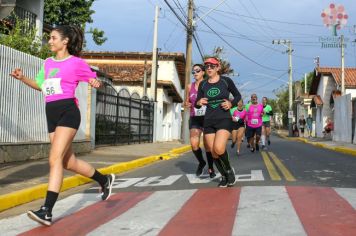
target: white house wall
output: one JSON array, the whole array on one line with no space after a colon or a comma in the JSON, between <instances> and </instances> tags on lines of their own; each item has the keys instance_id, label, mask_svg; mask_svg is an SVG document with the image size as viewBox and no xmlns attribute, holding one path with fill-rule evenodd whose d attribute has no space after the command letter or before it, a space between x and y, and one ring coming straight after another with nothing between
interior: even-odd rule
<instances>
[{"instance_id":1,"label":"white house wall","mask_svg":"<svg viewBox=\"0 0 356 236\"><path fill-rule=\"evenodd\" d=\"M346 142L350 143L352 138L352 126L351 122L352 118L351 111L352 113L351 104L351 96L352 95L349 94L335 98L335 106L334 125L333 140L336 141Z\"/></svg>"},{"instance_id":2,"label":"white house wall","mask_svg":"<svg viewBox=\"0 0 356 236\"><path fill-rule=\"evenodd\" d=\"M351 99L356 97L356 89L346 89L345 92L345 94L350 94L351 95Z\"/></svg>"},{"instance_id":3,"label":"white house wall","mask_svg":"<svg viewBox=\"0 0 356 236\"><path fill-rule=\"evenodd\" d=\"M168 81L172 81L177 90L179 94L182 98L184 97L184 93L182 89L181 90L181 86L178 74L174 61L159 61L158 78L158 80Z\"/></svg>"},{"instance_id":4,"label":"white house wall","mask_svg":"<svg viewBox=\"0 0 356 236\"><path fill-rule=\"evenodd\" d=\"M320 81L317 91L317 95L320 95L323 101L323 105L317 109L316 120L316 136L318 137L322 137L323 135L323 130L326 123L327 118L330 117L333 121L333 113L334 113L330 107L330 99L332 91L336 89L336 84L334 80L331 76L328 76L322 75Z\"/></svg>"}]
</instances>

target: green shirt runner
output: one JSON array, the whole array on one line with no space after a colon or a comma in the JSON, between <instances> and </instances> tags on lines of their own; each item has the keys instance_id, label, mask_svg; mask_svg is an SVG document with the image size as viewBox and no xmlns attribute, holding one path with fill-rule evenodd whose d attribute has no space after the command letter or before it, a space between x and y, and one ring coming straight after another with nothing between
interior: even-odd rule
<instances>
[{"instance_id":1,"label":"green shirt runner","mask_svg":"<svg viewBox=\"0 0 356 236\"><path fill-rule=\"evenodd\" d=\"M270 117L271 117L273 113L272 112L272 107L270 105L266 105L264 108L264 115L262 117L262 121L264 122L268 122L270 121Z\"/></svg>"}]
</instances>

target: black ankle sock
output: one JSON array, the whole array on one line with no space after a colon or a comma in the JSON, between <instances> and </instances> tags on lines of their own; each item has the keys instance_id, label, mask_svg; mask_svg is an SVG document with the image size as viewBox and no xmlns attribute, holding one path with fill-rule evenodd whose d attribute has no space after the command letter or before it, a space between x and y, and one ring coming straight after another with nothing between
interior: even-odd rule
<instances>
[{"instance_id":1,"label":"black ankle sock","mask_svg":"<svg viewBox=\"0 0 356 236\"><path fill-rule=\"evenodd\" d=\"M219 155L219 157L221 161L223 164L224 169L225 171L229 170L233 169L232 168L229 161L229 157L227 151L226 151L221 155Z\"/></svg>"},{"instance_id":2,"label":"black ankle sock","mask_svg":"<svg viewBox=\"0 0 356 236\"><path fill-rule=\"evenodd\" d=\"M213 171L213 161L214 163L213 157L211 152L206 152L206 155L209 169L212 169Z\"/></svg>"},{"instance_id":3,"label":"black ankle sock","mask_svg":"<svg viewBox=\"0 0 356 236\"><path fill-rule=\"evenodd\" d=\"M92 177L89 177L92 179L98 182L102 187L106 184L107 180L107 177L96 170L95 171Z\"/></svg>"},{"instance_id":4,"label":"black ankle sock","mask_svg":"<svg viewBox=\"0 0 356 236\"><path fill-rule=\"evenodd\" d=\"M193 152L195 156L199 163L199 165L205 165L206 163L203 158L203 156L201 148L197 149L199 150L193 150Z\"/></svg>"},{"instance_id":5,"label":"black ankle sock","mask_svg":"<svg viewBox=\"0 0 356 236\"><path fill-rule=\"evenodd\" d=\"M51 191L47 191L46 197L45 201L44 206L48 208L51 213L52 211L52 210L57 200L59 193Z\"/></svg>"},{"instance_id":6,"label":"black ankle sock","mask_svg":"<svg viewBox=\"0 0 356 236\"><path fill-rule=\"evenodd\" d=\"M224 168L221 159L220 161L220 157L219 159L214 158L213 160L218 170L222 176L226 176L226 172Z\"/></svg>"}]
</instances>

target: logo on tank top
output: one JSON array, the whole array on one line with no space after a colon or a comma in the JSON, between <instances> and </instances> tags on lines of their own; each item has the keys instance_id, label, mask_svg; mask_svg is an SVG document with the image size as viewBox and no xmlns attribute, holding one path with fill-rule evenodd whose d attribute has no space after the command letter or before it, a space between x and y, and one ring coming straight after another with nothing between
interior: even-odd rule
<instances>
[{"instance_id":1,"label":"logo on tank top","mask_svg":"<svg viewBox=\"0 0 356 236\"><path fill-rule=\"evenodd\" d=\"M59 68L54 68L50 69L49 73L48 78L52 78L56 76L59 71Z\"/></svg>"},{"instance_id":2,"label":"logo on tank top","mask_svg":"<svg viewBox=\"0 0 356 236\"><path fill-rule=\"evenodd\" d=\"M220 94L220 90L218 88L214 87L210 89L209 89L207 93L208 96L211 97L215 97Z\"/></svg>"}]
</instances>

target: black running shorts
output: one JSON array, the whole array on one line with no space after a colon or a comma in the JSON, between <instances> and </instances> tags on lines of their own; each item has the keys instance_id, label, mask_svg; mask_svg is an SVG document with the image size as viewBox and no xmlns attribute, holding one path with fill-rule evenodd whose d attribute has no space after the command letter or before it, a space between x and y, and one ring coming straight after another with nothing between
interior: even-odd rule
<instances>
[{"instance_id":1,"label":"black running shorts","mask_svg":"<svg viewBox=\"0 0 356 236\"><path fill-rule=\"evenodd\" d=\"M81 118L79 109L77 105L76 104L74 99L62 99L64 100L60 100L46 103L46 112L48 131L50 133L54 132L57 126L70 127L68 128L78 129L80 125Z\"/></svg>"},{"instance_id":2,"label":"black running shorts","mask_svg":"<svg viewBox=\"0 0 356 236\"><path fill-rule=\"evenodd\" d=\"M245 124L243 123L237 122L233 122L232 129L233 130L237 130L243 127L244 128L245 128Z\"/></svg>"},{"instance_id":3,"label":"black running shorts","mask_svg":"<svg viewBox=\"0 0 356 236\"><path fill-rule=\"evenodd\" d=\"M265 121L265 123L264 121L262 125L265 127L270 127L270 121Z\"/></svg>"},{"instance_id":4,"label":"black running shorts","mask_svg":"<svg viewBox=\"0 0 356 236\"><path fill-rule=\"evenodd\" d=\"M230 132L232 131L233 122L232 119L228 118L224 118L222 119L208 119L204 120L204 134L216 133L218 130L222 129L226 130Z\"/></svg>"},{"instance_id":5,"label":"black running shorts","mask_svg":"<svg viewBox=\"0 0 356 236\"><path fill-rule=\"evenodd\" d=\"M262 126L258 127L259 128L254 128L247 126L246 129L246 137L249 139L253 137L254 137L255 133L257 136L261 136L262 130Z\"/></svg>"},{"instance_id":6,"label":"black running shorts","mask_svg":"<svg viewBox=\"0 0 356 236\"><path fill-rule=\"evenodd\" d=\"M204 116L191 116L189 122L189 129L198 129L203 130L204 120Z\"/></svg>"}]
</instances>

